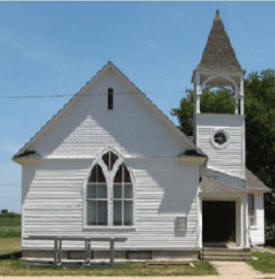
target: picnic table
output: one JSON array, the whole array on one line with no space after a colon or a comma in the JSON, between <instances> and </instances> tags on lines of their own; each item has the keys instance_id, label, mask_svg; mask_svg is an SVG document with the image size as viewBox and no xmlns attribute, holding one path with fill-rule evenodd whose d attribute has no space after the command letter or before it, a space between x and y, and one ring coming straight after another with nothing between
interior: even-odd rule
<instances>
[{"instance_id":1,"label":"picnic table","mask_svg":"<svg viewBox=\"0 0 275 279\"><path fill-rule=\"evenodd\" d=\"M29 240L50 240L54 241L54 259L53 261L56 266L60 266L62 263L62 241L84 241L85 256L84 261L85 266L89 266L91 262L90 263L91 257L91 242L109 242L110 252L110 264L111 268L114 264L115 254L115 242L124 242L128 239L126 238L112 237L82 237L60 236L55 236L35 235L31 235L33 236L24 237L24 239Z\"/></svg>"}]
</instances>

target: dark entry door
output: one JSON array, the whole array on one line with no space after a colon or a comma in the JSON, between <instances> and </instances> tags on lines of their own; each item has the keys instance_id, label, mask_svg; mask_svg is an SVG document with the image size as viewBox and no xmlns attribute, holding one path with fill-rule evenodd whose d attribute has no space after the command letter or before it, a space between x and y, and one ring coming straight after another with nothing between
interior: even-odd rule
<instances>
[{"instance_id":1,"label":"dark entry door","mask_svg":"<svg viewBox=\"0 0 275 279\"><path fill-rule=\"evenodd\" d=\"M221 242L236 241L235 225L236 223L235 218L235 202L229 201L203 201L203 242Z\"/></svg>"}]
</instances>

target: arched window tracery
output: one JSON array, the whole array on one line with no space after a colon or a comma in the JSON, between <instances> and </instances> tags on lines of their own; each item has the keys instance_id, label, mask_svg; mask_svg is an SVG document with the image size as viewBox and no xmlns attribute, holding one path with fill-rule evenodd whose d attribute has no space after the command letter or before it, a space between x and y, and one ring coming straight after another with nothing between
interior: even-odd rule
<instances>
[{"instance_id":1,"label":"arched window tracery","mask_svg":"<svg viewBox=\"0 0 275 279\"><path fill-rule=\"evenodd\" d=\"M108 151L101 156L91 170L88 181L86 193L87 209L87 225L98 226L102 225L117 226L133 226L133 185L130 172L122 158L121 158L112 151Z\"/></svg>"}]
</instances>

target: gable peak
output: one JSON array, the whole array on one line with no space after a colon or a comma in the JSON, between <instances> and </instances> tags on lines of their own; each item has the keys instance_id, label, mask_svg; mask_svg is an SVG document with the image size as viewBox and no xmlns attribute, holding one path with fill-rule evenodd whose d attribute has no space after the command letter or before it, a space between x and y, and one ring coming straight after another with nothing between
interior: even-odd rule
<instances>
[{"instance_id":1,"label":"gable peak","mask_svg":"<svg viewBox=\"0 0 275 279\"><path fill-rule=\"evenodd\" d=\"M216 15L214 20L221 20L218 8L216 11Z\"/></svg>"}]
</instances>

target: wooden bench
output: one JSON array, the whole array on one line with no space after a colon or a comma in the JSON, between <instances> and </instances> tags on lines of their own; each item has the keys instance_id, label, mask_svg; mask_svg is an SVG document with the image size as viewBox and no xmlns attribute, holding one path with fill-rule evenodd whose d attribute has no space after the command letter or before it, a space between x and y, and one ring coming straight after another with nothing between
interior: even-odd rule
<instances>
[{"instance_id":1,"label":"wooden bench","mask_svg":"<svg viewBox=\"0 0 275 279\"><path fill-rule=\"evenodd\" d=\"M89 266L91 262L90 263L91 257L90 258L91 252L91 242L109 242L110 252L110 264L111 268L114 264L115 254L115 242L124 242L128 239L127 238L109 237L81 237L59 236L53 236L31 235L33 236L24 237L25 240L50 240L54 241L54 259L53 261L56 266L60 266L62 263L62 241L84 241L84 249L85 253L84 264L85 266Z\"/></svg>"}]
</instances>

